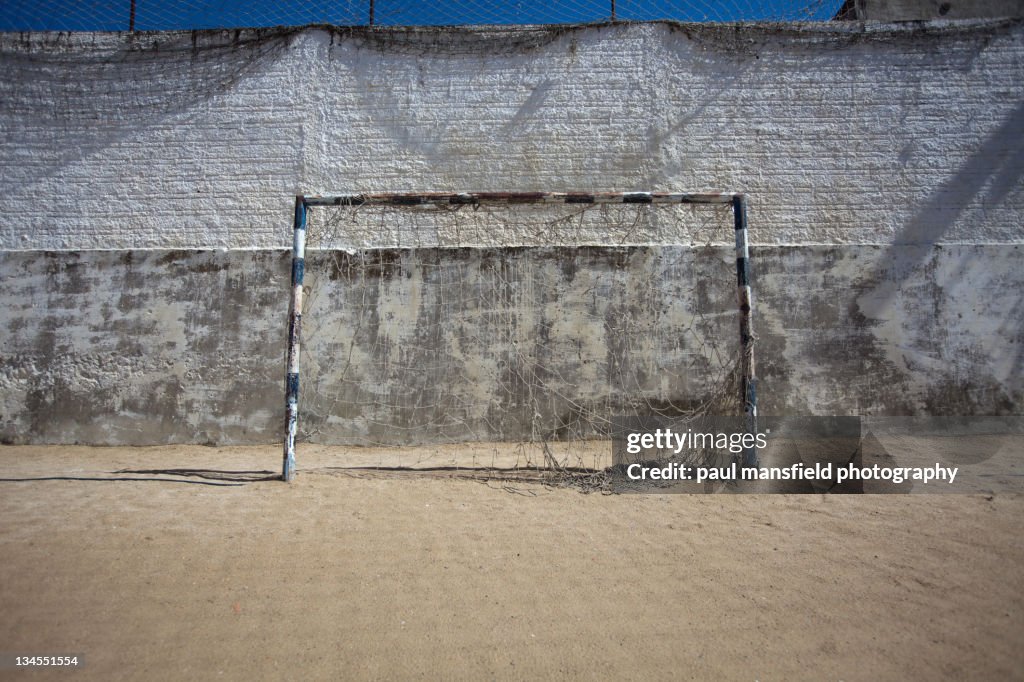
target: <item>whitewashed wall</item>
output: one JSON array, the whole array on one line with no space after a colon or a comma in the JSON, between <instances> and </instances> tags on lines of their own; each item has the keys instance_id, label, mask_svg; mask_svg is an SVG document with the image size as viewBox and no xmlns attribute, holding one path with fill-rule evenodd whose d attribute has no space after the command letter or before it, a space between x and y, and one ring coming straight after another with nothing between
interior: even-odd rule
<instances>
[{"instance_id":1,"label":"whitewashed wall","mask_svg":"<svg viewBox=\"0 0 1024 682\"><path fill-rule=\"evenodd\" d=\"M262 248L286 245L293 195L299 192L429 190L741 190L751 194L751 220L758 243L1006 242L1019 240L1024 196L1021 180L1024 131L1024 30L1013 22L887 26L824 24L796 29L639 25L491 36L440 30L346 34L313 29L285 34L220 32L156 34L3 34L0 39L0 249L182 247Z\"/></svg>"},{"instance_id":2,"label":"whitewashed wall","mask_svg":"<svg viewBox=\"0 0 1024 682\"><path fill-rule=\"evenodd\" d=\"M632 25L490 33L466 30L200 32L165 34L0 34L0 441L110 443L267 441L279 437L290 231L294 194L402 190L739 190L749 193L754 258L757 346L763 406L778 414L1019 414L1024 393L1024 262L1024 26L1019 21L885 25L842 24L790 27ZM398 240L366 226L341 234L349 246L389 246ZM514 227L504 234L479 234L473 244L536 243ZM335 420L321 438L346 441L346 424ZM339 388L314 381L313 405ZM309 358L334 352L309 336ZM523 438L513 427L481 437ZM406 405L396 389L395 423ZM610 363L596 351L579 361ZM415 309L406 318L431 323ZM601 243L592 232L579 241Z\"/></svg>"}]
</instances>

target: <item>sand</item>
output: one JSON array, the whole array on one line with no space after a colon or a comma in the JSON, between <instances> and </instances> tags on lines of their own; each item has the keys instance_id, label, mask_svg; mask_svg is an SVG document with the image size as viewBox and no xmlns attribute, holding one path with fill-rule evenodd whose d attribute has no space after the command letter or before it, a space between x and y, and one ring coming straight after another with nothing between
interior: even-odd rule
<instances>
[{"instance_id":1,"label":"sand","mask_svg":"<svg viewBox=\"0 0 1024 682\"><path fill-rule=\"evenodd\" d=\"M1 679L148 680L237 679L733 679L737 680L1024 679L1024 495L588 495L529 482L454 478L451 472L390 474L344 471L329 451L307 452L295 483L261 480L278 472L279 448L110 448L0 447L0 653L83 653L86 664L78 670L0 670ZM165 472L177 468L208 470L197 477Z\"/></svg>"}]
</instances>

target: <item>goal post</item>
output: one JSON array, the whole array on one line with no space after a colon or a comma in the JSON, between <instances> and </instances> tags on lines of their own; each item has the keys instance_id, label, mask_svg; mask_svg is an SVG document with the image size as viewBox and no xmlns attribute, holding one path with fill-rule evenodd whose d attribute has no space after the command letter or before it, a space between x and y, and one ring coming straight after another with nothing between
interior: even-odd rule
<instances>
[{"instance_id":1,"label":"goal post","mask_svg":"<svg viewBox=\"0 0 1024 682\"><path fill-rule=\"evenodd\" d=\"M473 193L389 193L322 195L297 195L295 200L285 388L286 412L282 480L289 481L294 477L296 442L299 436L299 398L303 303L308 223L311 208L334 207L341 210L364 210L376 208L384 210L413 211L418 209L479 210L492 206L505 208L533 206L577 207L585 210L591 206L614 206L718 205L732 210L735 243L736 278L739 331L737 398L742 408L747 433L756 433L757 401L752 328L753 305L749 243L745 195L737 192L685 193L652 192L477 192ZM757 448L749 448L742 453L742 465L749 467L758 465Z\"/></svg>"},{"instance_id":2,"label":"goal post","mask_svg":"<svg viewBox=\"0 0 1024 682\"><path fill-rule=\"evenodd\" d=\"M287 349L286 390L286 425L284 445L284 456L282 477L285 482L291 481L295 466L295 444L297 436L302 309L305 261L306 222L308 202L304 196L297 195L295 203L292 256L291 281Z\"/></svg>"}]
</instances>

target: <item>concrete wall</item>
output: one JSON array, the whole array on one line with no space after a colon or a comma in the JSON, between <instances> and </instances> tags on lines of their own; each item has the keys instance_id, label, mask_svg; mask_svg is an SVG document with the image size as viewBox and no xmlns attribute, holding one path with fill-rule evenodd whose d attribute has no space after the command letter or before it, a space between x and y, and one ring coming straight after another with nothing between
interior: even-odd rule
<instances>
[{"instance_id":1,"label":"concrete wall","mask_svg":"<svg viewBox=\"0 0 1024 682\"><path fill-rule=\"evenodd\" d=\"M870 21L892 22L897 21L919 21L937 19L969 19L1003 17L1024 17L1024 0L852 0L852 16L846 17Z\"/></svg>"},{"instance_id":2,"label":"concrete wall","mask_svg":"<svg viewBox=\"0 0 1024 682\"><path fill-rule=\"evenodd\" d=\"M419 249L315 254L308 263L314 295L306 316L302 428L313 441L363 444L524 438L590 429L594 421L627 412L646 399L659 409L686 410L708 395L722 365L707 357L714 350L727 353L738 347L730 280L731 250L681 247L585 247L578 249ZM7 442L159 443L170 442L232 443L265 442L281 437L285 293L291 255L284 251L144 251L8 252L0 256L0 300L5 300L0 435ZM1020 247L957 245L931 249L922 264L929 276L905 286L882 246L807 246L756 248L761 408L767 414L1019 414L1022 368L1019 292L1024 289ZM885 318L868 317L880 281L897 288ZM702 283L695 286L679 274L698 274ZM363 256L377 266L355 267Z\"/></svg>"},{"instance_id":3,"label":"concrete wall","mask_svg":"<svg viewBox=\"0 0 1024 682\"><path fill-rule=\"evenodd\" d=\"M898 27L843 23L838 25L763 27L632 25L487 33L451 30L230 32L163 34L0 34L0 335L2 438L19 441L146 442L272 440L278 431L288 264L285 257L294 193L417 190L739 190L750 193L764 409L800 413L1019 414L1022 385L1019 279L1024 189L1024 30L1020 22L945 23ZM339 241L351 247L396 245L368 227L343 230ZM537 243L526 230L474 237L479 246ZM326 441L352 436L336 424L320 432ZM492 437L521 437L503 425Z\"/></svg>"}]
</instances>

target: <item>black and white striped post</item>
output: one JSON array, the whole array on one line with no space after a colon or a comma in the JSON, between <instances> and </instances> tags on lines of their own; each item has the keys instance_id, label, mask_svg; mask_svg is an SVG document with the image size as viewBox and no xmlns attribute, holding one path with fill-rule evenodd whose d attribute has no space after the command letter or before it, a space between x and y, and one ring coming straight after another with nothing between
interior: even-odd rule
<instances>
[{"instance_id":1,"label":"black and white striped post","mask_svg":"<svg viewBox=\"0 0 1024 682\"><path fill-rule=\"evenodd\" d=\"M284 446L282 479L287 482L293 478L295 466L295 446L298 418L299 370L304 269L304 256L306 233L306 220L307 206L304 196L296 196L293 238L293 252L291 278L291 300L290 304L286 378L286 432Z\"/></svg>"},{"instance_id":2,"label":"black and white striped post","mask_svg":"<svg viewBox=\"0 0 1024 682\"><path fill-rule=\"evenodd\" d=\"M738 296L738 304L740 316L741 364L741 393L744 407L745 429L748 434L757 434L756 378L753 349L752 312L752 291L750 281L751 273L745 196L737 193L731 198L734 216ZM742 466L758 468L757 448L752 446L744 449Z\"/></svg>"}]
</instances>

